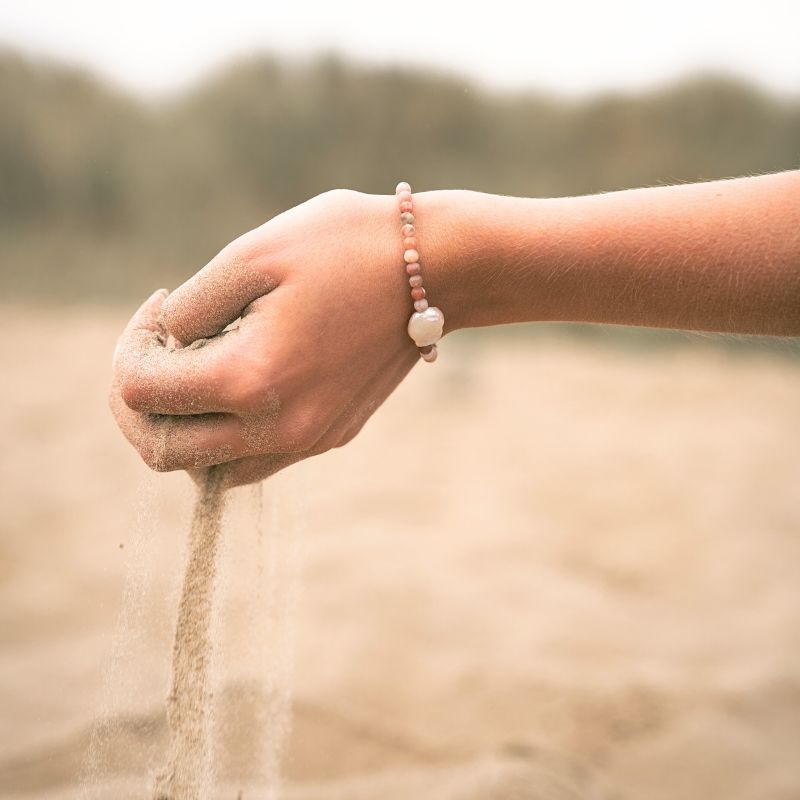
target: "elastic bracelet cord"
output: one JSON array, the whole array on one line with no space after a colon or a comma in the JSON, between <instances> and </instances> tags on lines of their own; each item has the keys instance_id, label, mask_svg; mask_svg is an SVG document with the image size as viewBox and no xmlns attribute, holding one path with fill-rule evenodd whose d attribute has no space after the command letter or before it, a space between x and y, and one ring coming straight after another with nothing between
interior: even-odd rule
<instances>
[{"instance_id":1,"label":"elastic bracelet cord","mask_svg":"<svg viewBox=\"0 0 800 800\"><path fill-rule=\"evenodd\" d=\"M411 188L408 182L399 182L396 188L396 195L399 205L401 228L404 252L403 256L410 286L414 309L408 324L408 333L419 349L420 354L424 361L431 363L435 361L438 354L436 342L442 337L445 317L439 308L429 305L423 283L415 230Z\"/></svg>"}]
</instances>

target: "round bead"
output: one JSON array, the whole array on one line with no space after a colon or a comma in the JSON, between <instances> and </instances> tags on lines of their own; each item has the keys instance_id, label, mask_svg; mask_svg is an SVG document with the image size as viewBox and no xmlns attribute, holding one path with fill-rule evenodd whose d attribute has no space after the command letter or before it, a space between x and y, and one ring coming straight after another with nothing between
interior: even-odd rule
<instances>
[{"instance_id":1,"label":"round bead","mask_svg":"<svg viewBox=\"0 0 800 800\"><path fill-rule=\"evenodd\" d=\"M408 280L409 281L409 285L413 288L421 287L423 283L422 275L416 274L418 275L411 275Z\"/></svg>"},{"instance_id":2,"label":"round bead","mask_svg":"<svg viewBox=\"0 0 800 800\"><path fill-rule=\"evenodd\" d=\"M401 228L401 232L405 238L406 237L414 236L415 232L414 226L410 224L404 224Z\"/></svg>"},{"instance_id":3,"label":"round bead","mask_svg":"<svg viewBox=\"0 0 800 800\"><path fill-rule=\"evenodd\" d=\"M407 224L413 224L415 220L414 216L410 211L405 211L400 214L400 219L402 223Z\"/></svg>"},{"instance_id":4,"label":"round bead","mask_svg":"<svg viewBox=\"0 0 800 800\"><path fill-rule=\"evenodd\" d=\"M402 201L399 206L399 210L402 212L410 212L414 209L411 201Z\"/></svg>"},{"instance_id":5,"label":"round bead","mask_svg":"<svg viewBox=\"0 0 800 800\"><path fill-rule=\"evenodd\" d=\"M408 275L412 275L419 274L421 270L421 266L420 266L419 262L406 263L406 270Z\"/></svg>"},{"instance_id":6,"label":"round bead","mask_svg":"<svg viewBox=\"0 0 800 800\"><path fill-rule=\"evenodd\" d=\"M410 191L411 188L408 182L403 181L398 184L396 188L396 194L405 191Z\"/></svg>"},{"instance_id":7,"label":"round bead","mask_svg":"<svg viewBox=\"0 0 800 800\"><path fill-rule=\"evenodd\" d=\"M425 287L419 286L411 288L411 296L414 301L423 300L426 296L426 292Z\"/></svg>"},{"instance_id":8,"label":"round bead","mask_svg":"<svg viewBox=\"0 0 800 800\"><path fill-rule=\"evenodd\" d=\"M405 237L403 244L405 249L416 249L416 239L413 237Z\"/></svg>"},{"instance_id":9,"label":"round bead","mask_svg":"<svg viewBox=\"0 0 800 800\"><path fill-rule=\"evenodd\" d=\"M415 300L414 305L415 311L420 312L425 311L428 307L428 302L423 296L423 298Z\"/></svg>"},{"instance_id":10,"label":"round bead","mask_svg":"<svg viewBox=\"0 0 800 800\"><path fill-rule=\"evenodd\" d=\"M396 192L397 198L399 202L411 201L412 197L410 189L405 189Z\"/></svg>"},{"instance_id":11,"label":"round bead","mask_svg":"<svg viewBox=\"0 0 800 800\"><path fill-rule=\"evenodd\" d=\"M434 344L443 336L444 316L440 309L430 306L422 312L415 312L411 317L408 324L408 333L418 347Z\"/></svg>"},{"instance_id":12,"label":"round bead","mask_svg":"<svg viewBox=\"0 0 800 800\"><path fill-rule=\"evenodd\" d=\"M428 363L433 363L437 358L438 354L438 350L435 344L434 344L429 351L426 352L420 351L421 356L424 361Z\"/></svg>"},{"instance_id":13,"label":"round bead","mask_svg":"<svg viewBox=\"0 0 800 800\"><path fill-rule=\"evenodd\" d=\"M406 263L411 263L419 261L419 252L415 249L409 249L404 252L404 259Z\"/></svg>"}]
</instances>

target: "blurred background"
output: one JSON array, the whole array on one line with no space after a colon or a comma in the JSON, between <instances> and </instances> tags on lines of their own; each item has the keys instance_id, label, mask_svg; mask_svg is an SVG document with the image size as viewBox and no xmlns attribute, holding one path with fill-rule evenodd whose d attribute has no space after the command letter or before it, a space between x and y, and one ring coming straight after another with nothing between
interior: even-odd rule
<instances>
[{"instance_id":1,"label":"blurred background","mask_svg":"<svg viewBox=\"0 0 800 800\"><path fill-rule=\"evenodd\" d=\"M800 12L795 2L730 3L677 1L661 7L633 2L518 4L502 0L481 8L431 0L419 7L357 2L268 4L231 0L218 10L187 3L32 2L0 5L0 408L4 425L0 475L0 798L74 798L91 771L93 797L147 797L148 774L162 747L171 632L192 492L184 475L151 475L116 430L106 406L111 351L131 310L155 287L179 285L236 235L330 187L389 194L402 178L418 189L463 188L519 196L560 196L794 169L800 165ZM284 764L287 798L711 798L781 800L800 797L800 585L796 576L800 553L800 351L797 341L615 327L546 324L458 332L445 340L435 369L415 369L350 446L289 468L262 488L233 493L223 574L218 747L219 797L270 797L249 703L294 658L295 719ZM412 481L420 451L437 460L441 475L422 487ZM291 616L262 593L269 581L296 599ZM86 764L100 724L102 746Z\"/></svg>"}]
</instances>

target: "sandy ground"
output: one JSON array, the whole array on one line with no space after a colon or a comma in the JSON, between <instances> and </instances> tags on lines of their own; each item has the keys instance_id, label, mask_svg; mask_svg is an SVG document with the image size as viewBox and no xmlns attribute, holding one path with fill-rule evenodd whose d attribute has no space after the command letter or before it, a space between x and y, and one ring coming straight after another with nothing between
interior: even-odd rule
<instances>
[{"instance_id":1,"label":"sandy ground","mask_svg":"<svg viewBox=\"0 0 800 800\"><path fill-rule=\"evenodd\" d=\"M301 464L267 482L260 502L252 489L237 490L225 528L218 683L219 798L260 798L252 697L270 688L268 671L291 666L280 636L294 642L295 717L284 770L288 800L477 800L600 798L783 800L800 797L800 362L769 355L734 355L699 344L665 352L637 352L555 340L474 342L458 335L445 340L436 366L419 365L352 445ZM147 798L148 771L165 738L163 713L171 632L192 490L185 475L151 475L117 432L105 404L110 354L123 319L116 313L28 312L6 307L0 353L3 422L0 505L0 798L76 799L92 727L106 710L98 777L105 798ZM293 564L301 587L285 626L266 630L258 610L270 605L269 586L289 584ZM416 479L419 462L436 468L430 481Z\"/></svg>"}]
</instances>

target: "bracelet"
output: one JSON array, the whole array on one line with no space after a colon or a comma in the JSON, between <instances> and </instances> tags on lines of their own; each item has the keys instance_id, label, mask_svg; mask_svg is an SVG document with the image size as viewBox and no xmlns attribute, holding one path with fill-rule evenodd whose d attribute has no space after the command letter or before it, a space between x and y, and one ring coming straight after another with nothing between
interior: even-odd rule
<instances>
[{"instance_id":1,"label":"bracelet","mask_svg":"<svg viewBox=\"0 0 800 800\"><path fill-rule=\"evenodd\" d=\"M399 205L404 252L403 256L415 310L408 322L408 333L419 349L420 354L424 361L431 363L435 361L438 353L436 343L443 335L444 316L441 310L428 303L421 273L418 248L416 243L411 188L408 182L399 182L396 188L396 195Z\"/></svg>"}]
</instances>

